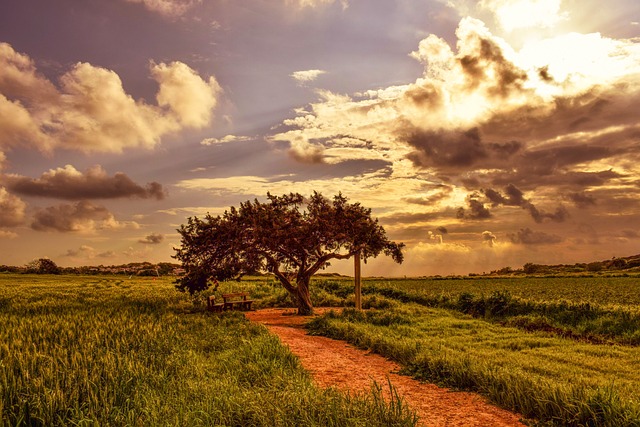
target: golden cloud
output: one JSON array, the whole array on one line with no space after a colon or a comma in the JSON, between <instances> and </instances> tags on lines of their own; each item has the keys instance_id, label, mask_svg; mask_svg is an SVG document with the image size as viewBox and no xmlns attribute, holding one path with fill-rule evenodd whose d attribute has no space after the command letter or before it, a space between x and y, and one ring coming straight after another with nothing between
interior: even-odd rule
<instances>
[{"instance_id":1,"label":"golden cloud","mask_svg":"<svg viewBox=\"0 0 640 427\"><path fill-rule=\"evenodd\" d=\"M113 71L86 63L78 63L60 78L59 88L38 73L33 62L28 56L15 52L11 46L0 42L0 143L2 147L32 144L45 151L57 148L69 148L87 152L119 152L128 147L154 148L164 135L187 128L201 128L209 124L221 90L214 77L204 80L192 69L180 62L150 64L151 75L158 83L157 105L152 105L141 100L137 101L124 91L120 77Z\"/></svg>"},{"instance_id":2,"label":"golden cloud","mask_svg":"<svg viewBox=\"0 0 640 427\"><path fill-rule=\"evenodd\" d=\"M0 227L12 227L20 225L24 222L26 205L20 198L8 192L4 187L0 187Z\"/></svg>"}]
</instances>

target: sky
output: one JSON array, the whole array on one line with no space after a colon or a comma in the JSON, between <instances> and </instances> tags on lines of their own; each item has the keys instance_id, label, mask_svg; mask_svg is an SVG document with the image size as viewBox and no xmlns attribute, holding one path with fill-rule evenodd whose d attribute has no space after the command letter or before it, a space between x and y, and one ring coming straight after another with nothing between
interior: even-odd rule
<instances>
[{"instance_id":1,"label":"sky","mask_svg":"<svg viewBox=\"0 0 640 427\"><path fill-rule=\"evenodd\" d=\"M21 265L46 256L62 266L109 265L141 261L170 262L181 239L176 229L191 216L216 215L248 199L266 200L266 193L341 194L372 209L392 240L405 243L405 262L400 266L383 257L367 262L363 275L410 276L479 273L530 262L547 264L587 262L640 253L640 2L636 0L461 0L19 0L0 0L0 264ZM339 261L330 271L350 273L351 263Z\"/></svg>"}]
</instances>

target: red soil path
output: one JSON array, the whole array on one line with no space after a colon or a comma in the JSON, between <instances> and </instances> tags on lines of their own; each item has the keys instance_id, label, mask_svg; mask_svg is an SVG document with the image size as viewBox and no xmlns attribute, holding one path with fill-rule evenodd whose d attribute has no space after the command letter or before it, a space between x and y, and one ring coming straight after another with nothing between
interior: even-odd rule
<instances>
[{"instance_id":1,"label":"red soil path","mask_svg":"<svg viewBox=\"0 0 640 427\"><path fill-rule=\"evenodd\" d=\"M295 315L292 309L265 309L245 313L249 320L263 324L298 356L304 368L312 374L315 381L321 387L334 386L343 390L358 392L370 390L373 381L388 389L386 381L390 380L397 392L419 416L421 426L449 426L453 427L486 426L523 426L518 415L491 405L479 395L466 392L456 392L427 383L423 383L408 377L396 373L400 368L397 364L378 355L360 350L344 342L323 337L306 335L303 324L310 319ZM323 309L316 309L316 313L322 313Z\"/></svg>"}]
</instances>

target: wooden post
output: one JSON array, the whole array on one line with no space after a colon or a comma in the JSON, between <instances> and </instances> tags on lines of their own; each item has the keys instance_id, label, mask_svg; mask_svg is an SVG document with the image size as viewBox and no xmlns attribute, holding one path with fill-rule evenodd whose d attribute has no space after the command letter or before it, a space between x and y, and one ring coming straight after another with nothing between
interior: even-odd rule
<instances>
[{"instance_id":1,"label":"wooden post","mask_svg":"<svg viewBox=\"0 0 640 427\"><path fill-rule=\"evenodd\" d=\"M361 256L359 250L354 256L354 267L355 301L355 308L358 310L362 310L361 287Z\"/></svg>"}]
</instances>

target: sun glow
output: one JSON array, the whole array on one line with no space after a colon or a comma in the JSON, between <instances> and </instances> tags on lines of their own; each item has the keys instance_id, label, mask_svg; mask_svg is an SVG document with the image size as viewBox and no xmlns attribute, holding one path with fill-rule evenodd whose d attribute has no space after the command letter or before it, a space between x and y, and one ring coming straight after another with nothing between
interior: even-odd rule
<instances>
[{"instance_id":1,"label":"sun glow","mask_svg":"<svg viewBox=\"0 0 640 427\"><path fill-rule=\"evenodd\" d=\"M494 13L499 24L502 28L509 32L519 29L537 27L547 28L552 27L562 20L566 19L566 14L561 13L560 8L561 4L561 0L482 0L479 5L482 8L490 10Z\"/></svg>"}]
</instances>

